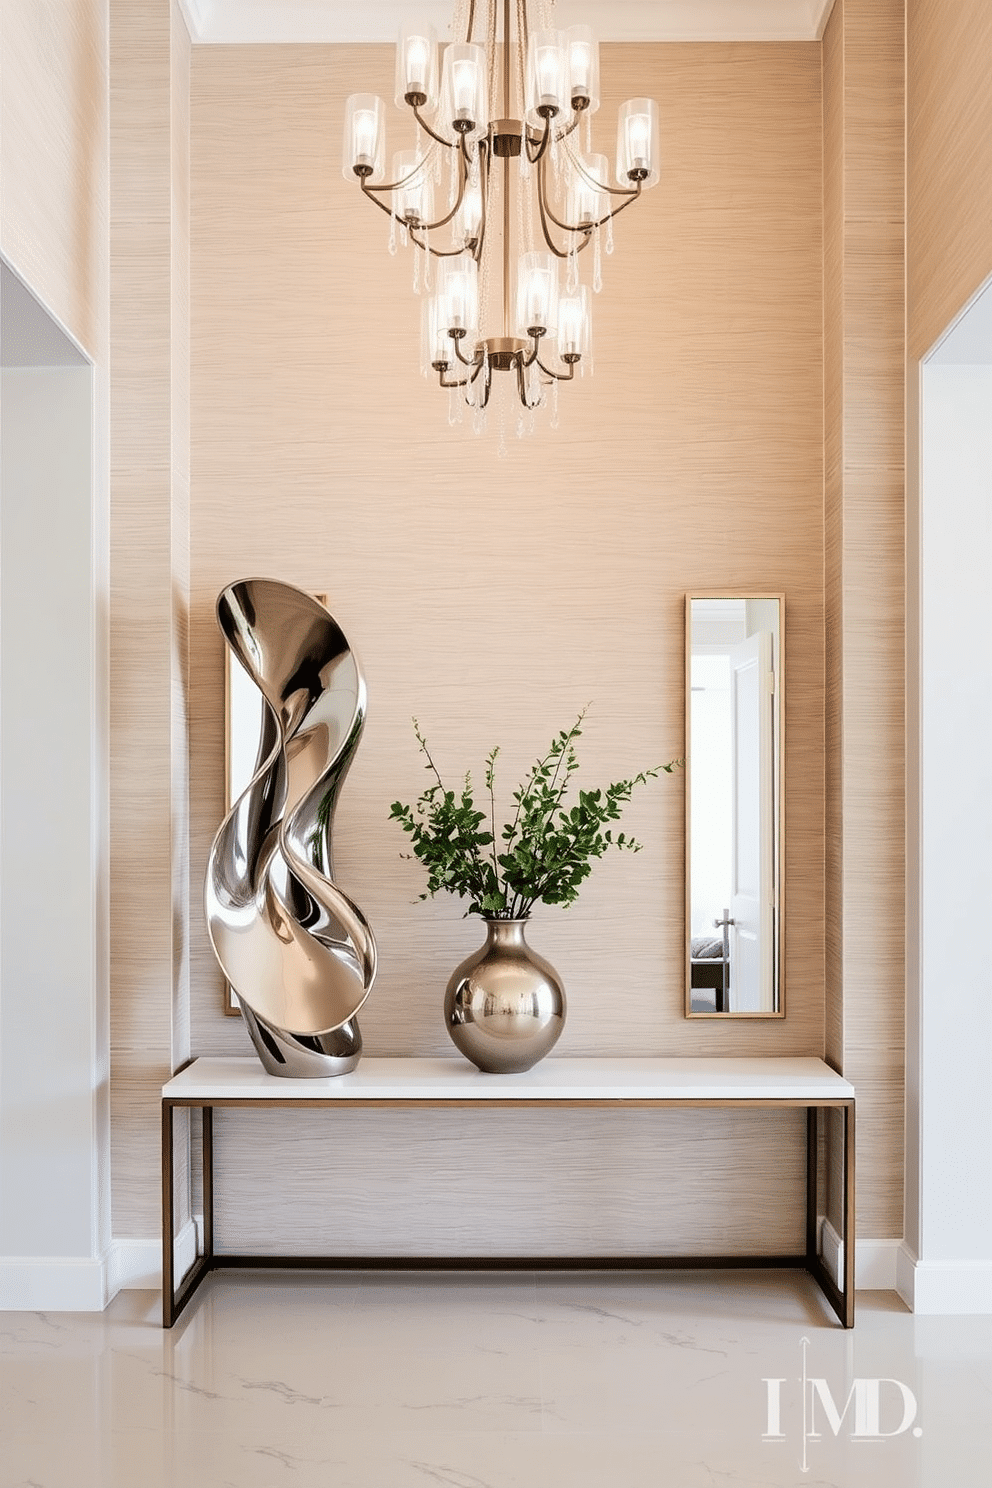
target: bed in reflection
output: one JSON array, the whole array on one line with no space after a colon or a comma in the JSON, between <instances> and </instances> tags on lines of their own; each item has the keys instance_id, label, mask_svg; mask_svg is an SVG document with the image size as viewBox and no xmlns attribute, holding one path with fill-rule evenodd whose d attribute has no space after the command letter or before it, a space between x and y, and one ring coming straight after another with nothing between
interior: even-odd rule
<instances>
[{"instance_id":1,"label":"bed in reflection","mask_svg":"<svg viewBox=\"0 0 992 1488\"><path fill-rule=\"evenodd\" d=\"M783 1017L779 929L783 912L782 866L784 841L782 802L783 691L783 599L781 595L687 595L686 622L686 717L688 769L686 843L687 1015Z\"/></svg>"},{"instance_id":2,"label":"bed in reflection","mask_svg":"<svg viewBox=\"0 0 992 1488\"><path fill-rule=\"evenodd\" d=\"M691 1012L724 1012L728 1010L730 979L729 953L722 938L704 937L693 937L690 944Z\"/></svg>"}]
</instances>

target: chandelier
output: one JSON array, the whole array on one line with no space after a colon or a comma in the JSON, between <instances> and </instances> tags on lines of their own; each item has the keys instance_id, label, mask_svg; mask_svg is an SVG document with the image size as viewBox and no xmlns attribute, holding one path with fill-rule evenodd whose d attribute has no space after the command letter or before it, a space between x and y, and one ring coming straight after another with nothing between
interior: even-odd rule
<instances>
[{"instance_id":1,"label":"chandelier","mask_svg":"<svg viewBox=\"0 0 992 1488\"><path fill-rule=\"evenodd\" d=\"M509 373L522 408L532 410L551 400L556 423L558 385L591 365L590 288L601 289L601 237L611 254L613 219L659 179L658 112L653 99L632 98L619 109L614 185L606 157L592 151L591 117L599 108L599 50L589 26L553 27L553 0L536 0L539 29L530 29L527 0L460 0L452 26L458 40L445 47L440 68L435 29L417 23L403 25L396 51L395 102L411 111L417 132L413 147L394 153L386 176L385 103L373 94L353 94L346 103L342 173L390 217L390 252L400 243L414 247L414 288L422 294L422 370L449 391L449 419L459 418L462 401L475 409L478 427L491 397L494 373ZM580 283L580 254L592 246L592 269Z\"/></svg>"}]
</instances>

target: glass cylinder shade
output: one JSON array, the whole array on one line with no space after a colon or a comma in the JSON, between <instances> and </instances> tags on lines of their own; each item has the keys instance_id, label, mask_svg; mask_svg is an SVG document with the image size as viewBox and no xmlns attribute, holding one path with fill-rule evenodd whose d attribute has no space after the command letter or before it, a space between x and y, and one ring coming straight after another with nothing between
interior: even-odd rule
<instances>
[{"instance_id":1,"label":"glass cylinder shade","mask_svg":"<svg viewBox=\"0 0 992 1488\"><path fill-rule=\"evenodd\" d=\"M436 105L438 96L438 48L436 31L433 27L422 23L407 23L402 27L397 45L395 85L395 102L399 108L405 105L432 108Z\"/></svg>"},{"instance_id":2,"label":"glass cylinder shade","mask_svg":"<svg viewBox=\"0 0 992 1488\"><path fill-rule=\"evenodd\" d=\"M383 180L385 151L385 105L378 96L369 94L353 94L347 98L344 123L342 173L347 180L368 179L377 182Z\"/></svg>"},{"instance_id":3,"label":"glass cylinder shade","mask_svg":"<svg viewBox=\"0 0 992 1488\"><path fill-rule=\"evenodd\" d=\"M617 180L624 188L641 181L642 189L648 189L659 181L660 167L659 127L657 105L653 99L635 98L623 103L618 116L617 155Z\"/></svg>"},{"instance_id":4,"label":"glass cylinder shade","mask_svg":"<svg viewBox=\"0 0 992 1488\"><path fill-rule=\"evenodd\" d=\"M457 339L477 333L479 322L479 297L478 268L475 260L465 254L452 258L441 259L438 264L437 279L438 330L449 336L452 331L457 332Z\"/></svg>"},{"instance_id":5,"label":"glass cylinder shade","mask_svg":"<svg viewBox=\"0 0 992 1488\"><path fill-rule=\"evenodd\" d=\"M558 268L554 258L550 253L528 252L520 257L517 280L517 326L519 334L529 336L536 334L554 335L557 327L558 305Z\"/></svg>"},{"instance_id":6,"label":"glass cylinder shade","mask_svg":"<svg viewBox=\"0 0 992 1488\"><path fill-rule=\"evenodd\" d=\"M571 96L569 86L569 55L564 31L542 30L531 34L528 46L526 77L526 105L528 121L542 126L545 119L563 113L568 114L571 108Z\"/></svg>"},{"instance_id":7,"label":"glass cylinder shade","mask_svg":"<svg viewBox=\"0 0 992 1488\"><path fill-rule=\"evenodd\" d=\"M414 228L419 228L431 221L433 198L431 174L421 153L415 149L397 152L393 157L391 180L398 185L393 194L393 211L397 219Z\"/></svg>"},{"instance_id":8,"label":"glass cylinder shade","mask_svg":"<svg viewBox=\"0 0 992 1488\"><path fill-rule=\"evenodd\" d=\"M465 246L477 242L482 229L483 207L481 185L477 179L470 180L466 187L461 204L455 219L454 233L456 241L460 240Z\"/></svg>"},{"instance_id":9,"label":"glass cylinder shade","mask_svg":"<svg viewBox=\"0 0 992 1488\"><path fill-rule=\"evenodd\" d=\"M455 353L446 329L441 323L442 313L438 295L422 299L421 345L422 367L423 374L428 377L441 369L441 365L450 366L455 359Z\"/></svg>"},{"instance_id":10,"label":"glass cylinder shade","mask_svg":"<svg viewBox=\"0 0 992 1488\"><path fill-rule=\"evenodd\" d=\"M575 294L560 298L558 310L558 353L562 360L572 362L588 356L591 346L591 318L588 287L581 284Z\"/></svg>"},{"instance_id":11,"label":"glass cylinder shade","mask_svg":"<svg viewBox=\"0 0 992 1488\"><path fill-rule=\"evenodd\" d=\"M576 24L565 32L568 54L571 106L577 111L595 112L600 106L599 87L599 45L590 27Z\"/></svg>"},{"instance_id":12,"label":"glass cylinder shade","mask_svg":"<svg viewBox=\"0 0 992 1488\"><path fill-rule=\"evenodd\" d=\"M606 189L609 179L609 166L606 156L597 154L578 159L578 166L573 165L569 181L567 215L568 224L572 227L589 227L605 218L610 211L610 202Z\"/></svg>"},{"instance_id":13,"label":"glass cylinder shade","mask_svg":"<svg viewBox=\"0 0 992 1488\"><path fill-rule=\"evenodd\" d=\"M445 48L442 69L441 97L437 122L442 128L477 139L489 127L486 87L486 57L482 46L469 43L454 43Z\"/></svg>"}]
</instances>

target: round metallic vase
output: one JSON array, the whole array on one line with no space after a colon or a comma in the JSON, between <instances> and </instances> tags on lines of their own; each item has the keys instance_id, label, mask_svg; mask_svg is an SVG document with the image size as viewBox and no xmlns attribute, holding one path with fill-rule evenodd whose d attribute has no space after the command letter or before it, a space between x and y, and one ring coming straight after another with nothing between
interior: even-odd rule
<instances>
[{"instance_id":1,"label":"round metallic vase","mask_svg":"<svg viewBox=\"0 0 992 1488\"><path fill-rule=\"evenodd\" d=\"M563 1030L566 1011L565 989L553 967L526 944L524 919L488 919L486 944L457 968L447 984L444 1007L446 1028L457 1049L483 1072L501 1074L529 1070L553 1048Z\"/></svg>"}]
</instances>

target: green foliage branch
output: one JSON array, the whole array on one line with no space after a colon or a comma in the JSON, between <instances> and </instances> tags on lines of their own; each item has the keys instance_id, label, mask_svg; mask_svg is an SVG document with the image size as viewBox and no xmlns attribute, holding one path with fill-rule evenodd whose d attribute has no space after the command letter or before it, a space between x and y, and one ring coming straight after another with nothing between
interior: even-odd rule
<instances>
[{"instance_id":1,"label":"green foliage branch","mask_svg":"<svg viewBox=\"0 0 992 1488\"><path fill-rule=\"evenodd\" d=\"M497 834L495 792L497 745L485 759L486 810L476 805L470 772L457 792L445 787L417 721L413 720L415 735L433 781L412 806L395 801L389 812L411 839L412 854L428 870L427 888L421 900L445 891L469 901L466 913L491 918L524 919L538 902L566 907L574 902L595 861L612 848L638 852L643 844L607 824L618 821L635 788L685 764L677 759L596 790L578 790L576 799L565 801L579 765L575 748L587 710L583 709L570 729L561 731L513 793L514 813Z\"/></svg>"}]
</instances>

